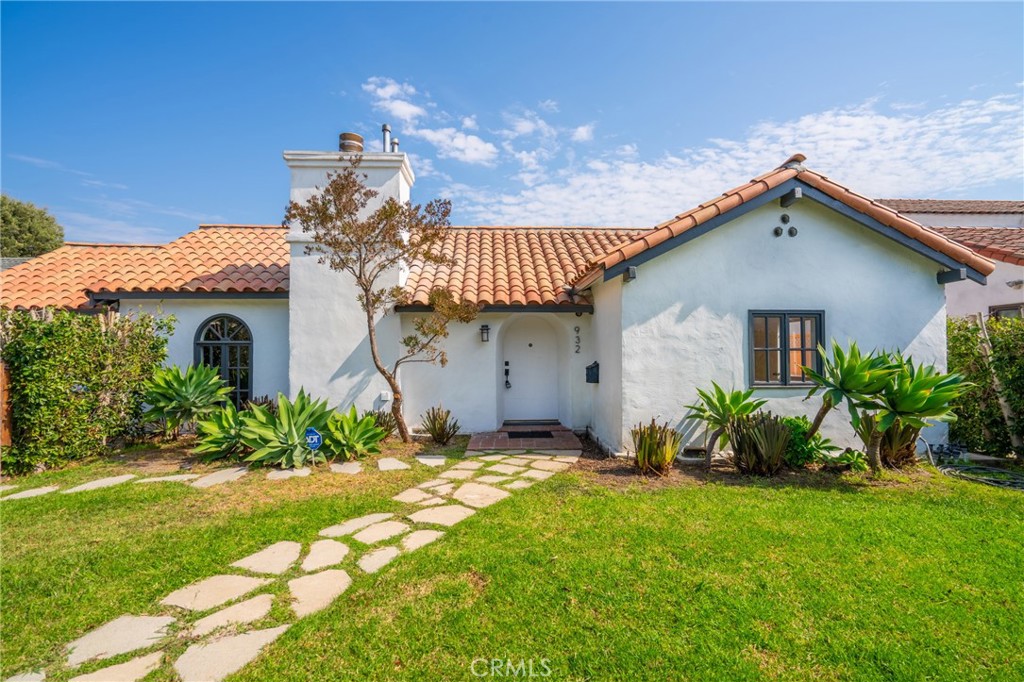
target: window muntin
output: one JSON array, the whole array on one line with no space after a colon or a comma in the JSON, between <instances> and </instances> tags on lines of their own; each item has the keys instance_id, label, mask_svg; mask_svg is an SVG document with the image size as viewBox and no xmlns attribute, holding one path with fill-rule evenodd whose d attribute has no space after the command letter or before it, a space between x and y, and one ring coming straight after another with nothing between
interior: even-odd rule
<instances>
[{"instance_id":1,"label":"window muntin","mask_svg":"<svg viewBox=\"0 0 1024 682\"><path fill-rule=\"evenodd\" d=\"M205 321L197 330L195 344L195 363L203 363L216 368L231 390L229 398L240 409L252 396L252 337L250 329L241 319L230 315L219 315Z\"/></svg>"},{"instance_id":2,"label":"window muntin","mask_svg":"<svg viewBox=\"0 0 1024 682\"><path fill-rule=\"evenodd\" d=\"M765 386L805 385L810 382L800 367L807 366L820 371L820 359L816 347L823 342L823 313L819 311L750 311L750 330L751 384Z\"/></svg>"}]
</instances>

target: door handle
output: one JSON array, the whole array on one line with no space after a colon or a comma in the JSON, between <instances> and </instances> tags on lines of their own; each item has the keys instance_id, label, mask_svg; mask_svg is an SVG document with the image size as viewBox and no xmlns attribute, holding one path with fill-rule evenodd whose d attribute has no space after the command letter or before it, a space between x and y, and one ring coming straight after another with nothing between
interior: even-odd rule
<instances>
[{"instance_id":1,"label":"door handle","mask_svg":"<svg viewBox=\"0 0 1024 682\"><path fill-rule=\"evenodd\" d=\"M505 378L505 389L511 389L511 384L509 380L510 371L509 367L509 363L507 360L505 363L505 368L504 372Z\"/></svg>"}]
</instances>

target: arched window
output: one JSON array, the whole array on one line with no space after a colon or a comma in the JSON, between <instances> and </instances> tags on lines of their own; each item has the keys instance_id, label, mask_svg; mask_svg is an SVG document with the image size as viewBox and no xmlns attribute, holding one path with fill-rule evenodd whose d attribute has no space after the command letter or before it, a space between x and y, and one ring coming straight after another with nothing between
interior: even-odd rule
<instances>
[{"instance_id":1,"label":"arched window","mask_svg":"<svg viewBox=\"0 0 1024 682\"><path fill-rule=\"evenodd\" d=\"M249 327L240 319L230 315L218 315L207 320L199 326L195 339L195 362L206 364L217 369L232 391L229 397L236 406L240 408L252 397L252 337Z\"/></svg>"}]
</instances>

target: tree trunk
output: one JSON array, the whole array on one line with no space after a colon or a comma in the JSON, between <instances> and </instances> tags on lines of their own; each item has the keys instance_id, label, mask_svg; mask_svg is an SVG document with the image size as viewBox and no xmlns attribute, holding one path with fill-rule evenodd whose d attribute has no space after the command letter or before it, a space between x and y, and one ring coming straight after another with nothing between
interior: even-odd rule
<instances>
[{"instance_id":1,"label":"tree trunk","mask_svg":"<svg viewBox=\"0 0 1024 682\"><path fill-rule=\"evenodd\" d=\"M396 426L401 440L406 443L412 442L402 410L402 404L403 400L400 388L394 373L388 370L384 365L379 355L374 320L374 312L364 305L368 330L369 345L373 362L375 367L388 384L392 392L392 413L396 420ZM364 301L369 301L371 297L371 292L364 288Z\"/></svg>"},{"instance_id":2,"label":"tree trunk","mask_svg":"<svg viewBox=\"0 0 1024 682\"><path fill-rule=\"evenodd\" d=\"M868 463L872 471L877 474L881 471L880 454L879 455L881 441L884 433L878 429L876 424L873 422L871 426L872 430L867 445L867 454Z\"/></svg>"},{"instance_id":3,"label":"tree trunk","mask_svg":"<svg viewBox=\"0 0 1024 682\"><path fill-rule=\"evenodd\" d=\"M711 434L706 450L706 465L709 471L711 470L712 457L715 445L720 437L725 431L725 427L720 427Z\"/></svg>"},{"instance_id":4,"label":"tree trunk","mask_svg":"<svg viewBox=\"0 0 1024 682\"><path fill-rule=\"evenodd\" d=\"M401 392L393 389L393 396L392 413L396 421L396 428L402 441L406 443L411 442L411 437L404 419L404 416L402 411L403 399Z\"/></svg>"},{"instance_id":5,"label":"tree trunk","mask_svg":"<svg viewBox=\"0 0 1024 682\"><path fill-rule=\"evenodd\" d=\"M833 407L831 401L827 398L823 398L822 405L815 417L808 432L807 432L805 439L808 443L816 435L824 419Z\"/></svg>"}]
</instances>

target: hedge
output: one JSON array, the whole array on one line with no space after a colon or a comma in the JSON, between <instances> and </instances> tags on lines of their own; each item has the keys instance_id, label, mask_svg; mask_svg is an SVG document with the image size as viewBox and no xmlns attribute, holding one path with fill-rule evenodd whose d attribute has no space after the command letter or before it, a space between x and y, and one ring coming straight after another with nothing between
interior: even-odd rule
<instances>
[{"instance_id":1,"label":"hedge","mask_svg":"<svg viewBox=\"0 0 1024 682\"><path fill-rule=\"evenodd\" d=\"M981 331L975 320L952 318L947 323L948 365L950 370L962 374L974 385L952 407L958 418L950 427L950 441L962 444L971 451L996 455L1006 455L1012 451L1010 435L999 404L992 371L999 377L1004 397L1015 415L1014 428L1018 435L1024 437L1024 320L1018 318L988 319L986 325L992 348L990 360L986 359L981 347Z\"/></svg>"},{"instance_id":2,"label":"hedge","mask_svg":"<svg viewBox=\"0 0 1024 682\"><path fill-rule=\"evenodd\" d=\"M0 311L0 354L9 371L9 397L12 408L12 446L4 449L0 462L5 473L18 473L33 469L58 467L70 461L102 453L111 439L130 434L133 429L140 429L143 385L165 358L167 339L172 329L172 320L144 314L123 316L111 311L93 316L64 311L4 311Z\"/></svg>"}]
</instances>

